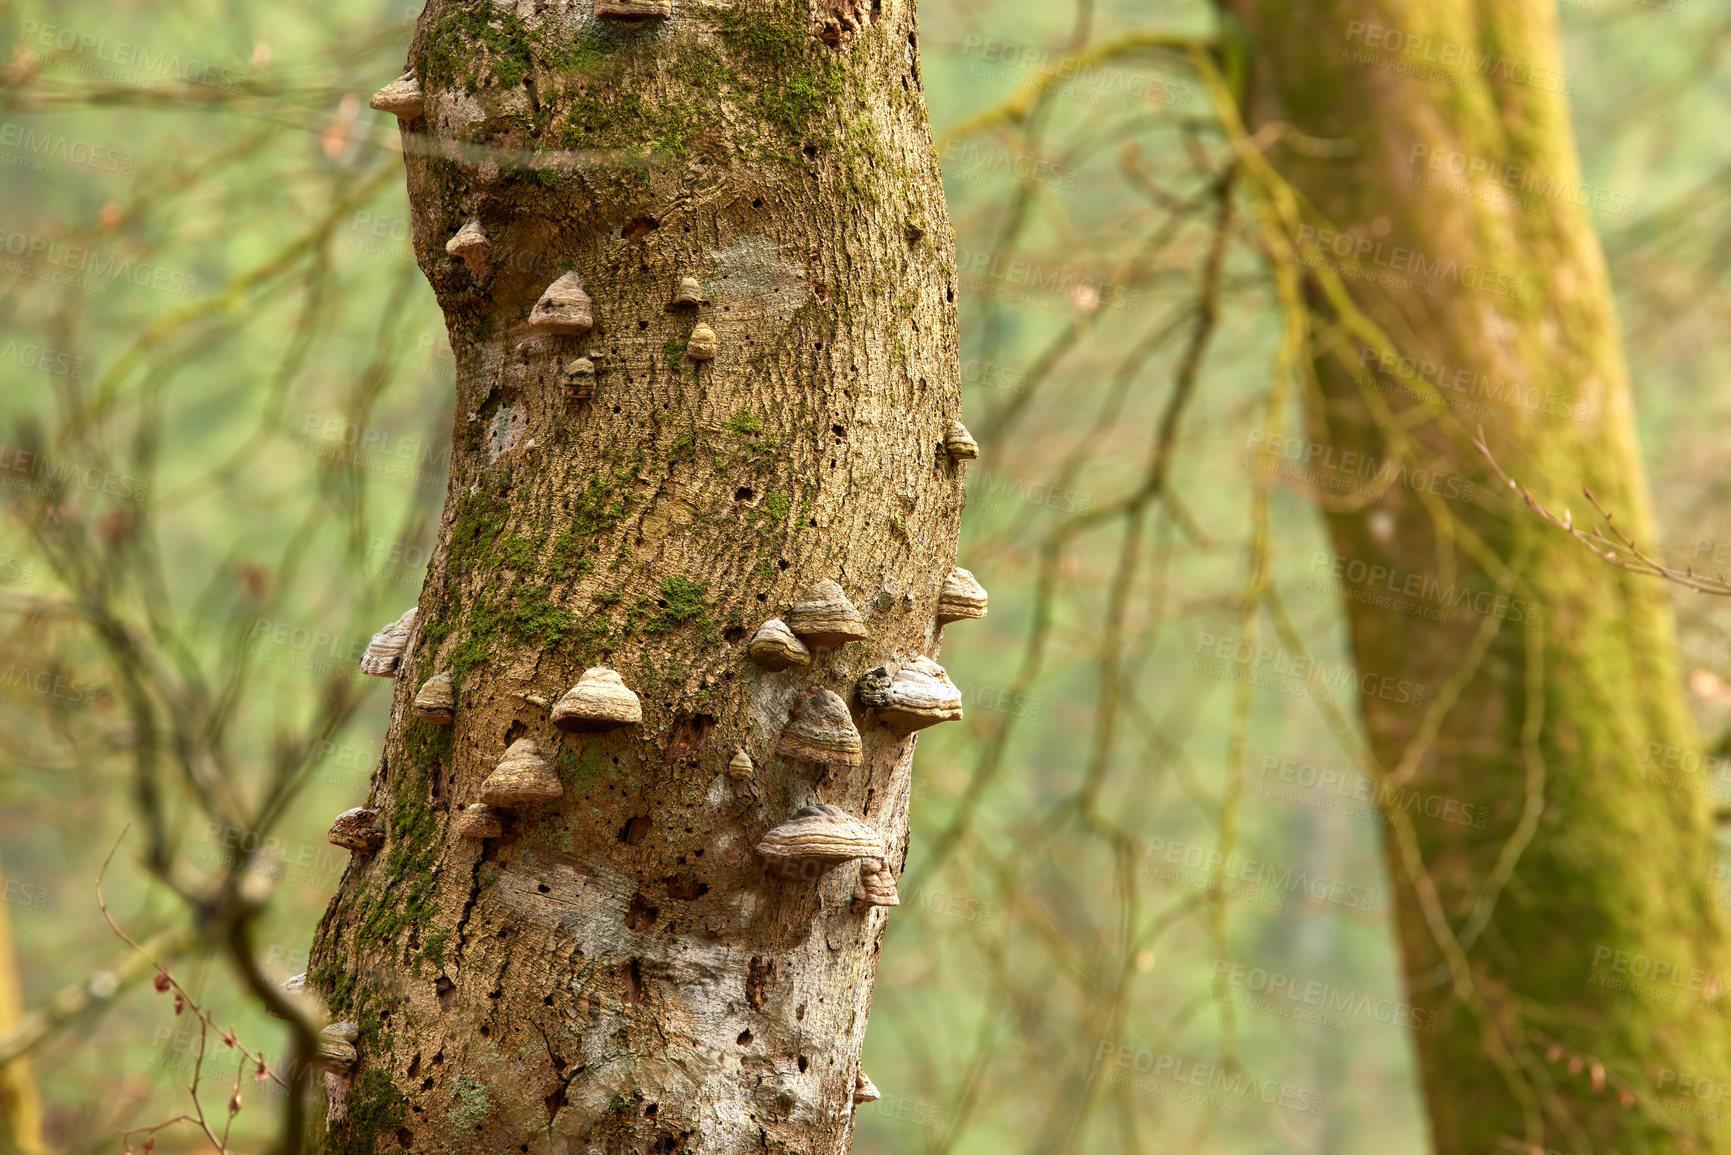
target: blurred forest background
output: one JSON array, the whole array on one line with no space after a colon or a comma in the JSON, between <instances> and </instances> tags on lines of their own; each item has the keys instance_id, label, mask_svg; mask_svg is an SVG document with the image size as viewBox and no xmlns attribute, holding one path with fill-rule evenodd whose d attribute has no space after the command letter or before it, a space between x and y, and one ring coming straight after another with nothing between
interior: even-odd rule
<instances>
[{"instance_id":1,"label":"blurred forest background","mask_svg":"<svg viewBox=\"0 0 1731 1155\"><path fill-rule=\"evenodd\" d=\"M1305 493L1250 466L1271 429L1302 429L1278 359L1282 319L1249 212L1220 213L1225 151L1208 94L1177 38L1212 35L1207 4L945 0L922 12L922 67L958 241L966 416L978 441L959 560L992 590L992 614L950 658L968 719L921 736L907 877L885 941L864 1062L885 1097L859 1110L858 1152L1392 1152L1426 1147L1379 855L1381 820L1367 794L1350 694L1319 702L1295 678L1240 698L1197 657L1238 632L1253 567L1265 555L1291 630L1281 644L1334 664L1349 660L1327 544ZM92 883L119 838L103 889L118 924L173 956L176 976L219 1027L276 1062L285 1040L171 888L148 880L146 855L187 895L211 894L225 876L265 905L252 948L273 982L305 970L312 931L349 858L324 840L331 815L363 800L387 721L388 687L354 668L368 635L415 602L442 503L453 405L452 365L438 309L413 259L396 120L366 108L366 95L399 73L418 5L408 1L56 0L1 4L0 154L7 210L0 220L0 819L0 1061L55 1152L119 1150L120 1133L183 1113L201 1033L104 922ZM1583 0L1560 11L1584 183L1609 194L1592 214L1613 270L1666 558L1712 570L1731 569L1725 366L1731 265L1731 15L1687 0ZM1707 746L1731 724L1731 606L1677 591L1683 666ZM1220 997L1219 959L1365 996L1391 1011L1289 1018ZM262 1149L280 1103L213 1034L201 1091L219 1121L243 1067L235 1147ZM1170 442L1170 492L1152 501L1144 483L1176 383L1194 371L1194 391ZM209 1149L194 1127L161 1132L157 1151ZM1233 887L1209 888L1211 853L1235 863ZM1213 1077L1236 1063L1258 1081L1249 1095ZM1731 804L1716 762L1690 780ZM1199 308L1218 314L1200 345Z\"/></svg>"}]
</instances>

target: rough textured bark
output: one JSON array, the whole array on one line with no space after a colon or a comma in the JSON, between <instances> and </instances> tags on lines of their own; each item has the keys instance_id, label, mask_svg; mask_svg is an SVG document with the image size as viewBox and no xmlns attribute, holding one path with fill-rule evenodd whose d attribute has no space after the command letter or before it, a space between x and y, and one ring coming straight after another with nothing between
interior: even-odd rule
<instances>
[{"instance_id":1,"label":"rough textured bark","mask_svg":"<svg viewBox=\"0 0 1731 1155\"><path fill-rule=\"evenodd\" d=\"M369 803L383 814L387 839L375 857L355 859L318 932L310 978L336 1017L360 1025L359 1060L325 1141L330 1151L843 1152L851 1138L854 1087L885 910L850 911L856 865L801 881L770 876L752 850L762 834L808 802L834 803L881 831L901 874L914 739L891 733L855 704L864 764L821 771L773 753L795 695L820 686L848 698L862 673L938 651L935 605L953 554L964 490L940 442L960 407L951 240L920 82L912 0L853 4L680 0L669 20L610 24L579 3L433 0L420 18L408 61L425 91L426 118L403 123L416 252L449 323L459 397L448 499ZM750 633L821 578L835 579L865 615L870 637L817 655L808 668L768 674L745 656ZM532 736L563 779L564 800L507 816L503 837L482 842L449 833L450 820L519 736ZM614 667L642 697L643 724L595 736L566 736L549 725L547 709L590 665ZM575 270L595 303L588 336L536 336L524 324L540 293ZM408 710L418 685L440 670L457 679L455 725L436 727ZM479 275L446 251L446 242L473 218L489 240ZM560 367L582 355L600 367L592 400L566 397ZM717 333L719 355L698 363L684 353L699 321ZM695 312L669 308L682 276L700 280L704 302ZM724 773L741 747L758 766L749 786Z\"/></svg>"},{"instance_id":2,"label":"rough textured bark","mask_svg":"<svg viewBox=\"0 0 1731 1155\"><path fill-rule=\"evenodd\" d=\"M1391 841L1399 936L1411 998L1440 1021L1435 1033L1414 1033L1435 1147L1439 1152L1731 1150L1726 1116L1676 1098L1676 1072L1701 1077L1731 1069L1731 1033L1724 990L1731 954L1708 887L1713 851L1708 800L1695 788L1653 781L1692 739L1678 691L1665 589L1599 562L1493 486L1450 500L1447 479L1490 480L1466 438L1422 417L1415 430L1420 465L1446 479L1437 501L1520 574L1508 594L1539 611L1489 607L1498 631L1481 663L1471 664L1486 616L1457 608L1445 623L1388 611L1366 595L1346 603L1358 669L1423 683L1435 699L1464 665L1472 670L1406 789L1487 809L1487 827L1418 818L1413 826L1452 932L1466 943L1481 1016L1451 988L1438 942ZM1436 0L1420 5L1358 0L1229 0L1253 43L1251 129L1278 120L1347 145L1345 155L1276 147L1274 162L1373 275L1399 274L1406 286L1347 277L1350 295L1408 357L1435 365L1466 432L1482 423L1501 462L1560 508L1590 485L1638 541L1652 540L1624 361L1601 251L1572 190L1580 185L1551 0ZM1409 573L1495 593L1494 569L1440 536L1424 478L1327 518L1337 555L1383 566L1404 586ZM1387 461L1393 450L1366 397L1413 417L1398 365L1365 391L1359 342L1345 342L1344 359L1320 350L1308 434L1314 443ZM1424 709L1367 694L1362 714L1376 756L1395 768L1419 732ZM1487 927L1474 937L1472 915L1501 856L1525 845ZM1474 188L1427 186L1429 156L1460 156ZM1527 844L1519 825L1531 785L1542 785L1543 810ZM1645 984L1605 950L1648 959ZM1497 199L1529 179L1524 209ZM1316 295L1321 332L1336 319ZM1660 960L1679 977L1653 979ZM1498 1065L1502 1048L1519 1074Z\"/></svg>"}]
</instances>

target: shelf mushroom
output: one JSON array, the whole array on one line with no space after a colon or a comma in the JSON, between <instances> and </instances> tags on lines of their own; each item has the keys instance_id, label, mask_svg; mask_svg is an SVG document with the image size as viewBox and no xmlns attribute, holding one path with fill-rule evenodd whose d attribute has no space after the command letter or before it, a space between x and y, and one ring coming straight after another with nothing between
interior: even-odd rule
<instances>
[{"instance_id":1,"label":"shelf mushroom","mask_svg":"<svg viewBox=\"0 0 1731 1155\"><path fill-rule=\"evenodd\" d=\"M984 618L988 611L988 593L969 570L956 567L951 569L945 579L938 603L937 620L940 625L956 620Z\"/></svg>"},{"instance_id":2,"label":"shelf mushroom","mask_svg":"<svg viewBox=\"0 0 1731 1155\"><path fill-rule=\"evenodd\" d=\"M371 639L368 646L359 663L361 672L373 676L392 678L396 675L416 619L417 609L411 608L396 621L377 632Z\"/></svg>"},{"instance_id":3,"label":"shelf mushroom","mask_svg":"<svg viewBox=\"0 0 1731 1155\"><path fill-rule=\"evenodd\" d=\"M482 840L500 837L503 831L500 815L493 807L482 803L471 803L460 808L452 820L451 831L460 837Z\"/></svg>"},{"instance_id":4,"label":"shelf mushroom","mask_svg":"<svg viewBox=\"0 0 1731 1155\"><path fill-rule=\"evenodd\" d=\"M358 1059L356 1044L360 1037L358 1025L352 1022L345 1021L327 1025L319 1032L316 1059L331 1072L344 1075L353 1068Z\"/></svg>"},{"instance_id":5,"label":"shelf mushroom","mask_svg":"<svg viewBox=\"0 0 1731 1155\"><path fill-rule=\"evenodd\" d=\"M404 120L416 120L424 114L424 96L419 80L412 71L408 71L396 80L377 91L370 99L369 104L372 109L393 114Z\"/></svg>"},{"instance_id":6,"label":"shelf mushroom","mask_svg":"<svg viewBox=\"0 0 1731 1155\"><path fill-rule=\"evenodd\" d=\"M797 810L794 817L766 833L754 849L766 863L786 877L809 877L843 863L861 858L882 859L884 852L883 841L875 830L832 805L814 804Z\"/></svg>"},{"instance_id":7,"label":"shelf mushroom","mask_svg":"<svg viewBox=\"0 0 1731 1155\"><path fill-rule=\"evenodd\" d=\"M859 883L854 891L852 906L855 913L863 913L872 906L891 907L901 905L894 877L884 860L867 858L861 861Z\"/></svg>"},{"instance_id":8,"label":"shelf mushroom","mask_svg":"<svg viewBox=\"0 0 1731 1155\"><path fill-rule=\"evenodd\" d=\"M702 300L700 283L695 277L685 276L681 280L670 307L674 309L688 309L700 307Z\"/></svg>"},{"instance_id":9,"label":"shelf mushroom","mask_svg":"<svg viewBox=\"0 0 1731 1155\"><path fill-rule=\"evenodd\" d=\"M713 329L707 324L699 323L692 330L686 348L686 356L695 361L705 361L712 360L718 352L718 338Z\"/></svg>"},{"instance_id":10,"label":"shelf mushroom","mask_svg":"<svg viewBox=\"0 0 1731 1155\"><path fill-rule=\"evenodd\" d=\"M532 308L527 324L530 328L549 333L580 336L588 333L594 327L593 302L584 289L580 276L572 270L550 284Z\"/></svg>"},{"instance_id":11,"label":"shelf mushroom","mask_svg":"<svg viewBox=\"0 0 1731 1155\"><path fill-rule=\"evenodd\" d=\"M419 689L412 703L412 711L419 718L441 725L450 725L454 720L456 706L453 677L448 671L431 676Z\"/></svg>"},{"instance_id":12,"label":"shelf mushroom","mask_svg":"<svg viewBox=\"0 0 1731 1155\"><path fill-rule=\"evenodd\" d=\"M577 682L552 708L550 719L555 727L566 733L598 733L642 722L641 704L637 695L626 686L622 678L616 671L603 667L594 667L585 671Z\"/></svg>"},{"instance_id":13,"label":"shelf mushroom","mask_svg":"<svg viewBox=\"0 0 1731 1155\"><path fill-rule=\"evenodd\" d=\"M493 271L490 253L491 244L478 219L471 219L448 240L445 247L448 254L461 260L471 274L478 279L486 279Z\"/></svg>"},{"instance_id":14,"label":"shelf mushroom","mask_svg":"<svg viewBox=\"0 0 1731 1155\"><path fill-rule=\"evenodd\" d=\"M785 620L788 627L809 647L830 648L867 637L868 633L862 616L837 583L830 579L821 579L788 609Z\"/></svg>"},{"instance_id":15,"label":"shelf mushroom","mask_svg":"<svg viewBox=\"0 0 1731 1155\"><path fill-rule=\"evenodd\" d=\"M632 22L668 18L671 14L671 0L596 0L595 11L596 16L603 19Z\"/></svg>"},{"instance_id":16,"label":"shelf mushroom","mask_svg":"<svg viewBox=\"0 0 1731 1155\"><path fill-rule=\"evenodd\" d=\"M330 843L365 857L373 856L383 844L384 834L378 825L378 813L372 809L356 807L339 814L329 829L328 838Z\"/></svg>"},{"instance_id":17,"label":"shelf mushroom","mask_svg":"<svg viewBox=\"0 0 1731 1155\"><path fill-rule=\"evenodd\" d=\"M979 446L965 426L958 420L951 420L948 425L944 441L945 450L952 459L958 461L973 460L979 456Z\"/></svg>"},{"instance_id":18,"label":"shelf mushroom","mask_svg":"<svg viewBox=\"0 0 1731 1155\"><path fill-rule=\"evenodd\" d=\"M587 357L578 357L565 365L560 374L560 385L565 396L580 402L586 402L593 399L597 382L597 371L594 361Z\"/></svg>"},{"instance_id":19,"label":"shelf mushroom","mask_svg":"<svg viewBox=\"0 0 1731 1155\"><path fill-rule=\"evenodd\" d=\"M796 700L776 748L778 754L801 761L823 764L859 765L862 760L862 743L846 704L837 694L825 689L807 690Z\"/></svg>"},{"instance_id":20,"label":"shelf mushroom","mask_svg":"<svg viewBox=\"0 0 1731 1155\"><path fill-rule=\"evenodd\" d=\"M861 1068L857 1073L853 1099L855 1105L877 1101L881 1098L881 1093Z\"/></svg>"},{"instance_id":21,"label":"shelf mushroom","mask_svg":"<svg viewBox=\"0 0 1731 1155\"><path fill-rule=\"evenodd\" d=\"M891 729L905 734L942 722L960 720L963 716L961 693L938 663L924 656L917 656L901 668L893 678L887 678L881 666L862 677L859 692L861 702L873 708L880 721Z\"/></svg>"},{"instance_id":22,"label":"shelf mushroom","mask_svg":"<svg viewBox=\"0 0 1731 1155\"><path fill-rule=\"evenodd\" d=\"M748 644L748 654L755 663L771 671L780 671L795 666L805 666L811 661L811 652L781 618L771 618L761 625Z\"/></svg>"},{"instance_id":23,"label":"shelf mushroom","mask_svg":"<svg viewBox=\"0 0 1731 1155\"><path fill-rule=\"evenodd\" d=\"M487 806L524 807L557 800L563 797L563 785L549 764L541 757L538 745L534 739L523 736L512 743L503 759L483 784L480 801Z\"/></svg>"}]
</instances>

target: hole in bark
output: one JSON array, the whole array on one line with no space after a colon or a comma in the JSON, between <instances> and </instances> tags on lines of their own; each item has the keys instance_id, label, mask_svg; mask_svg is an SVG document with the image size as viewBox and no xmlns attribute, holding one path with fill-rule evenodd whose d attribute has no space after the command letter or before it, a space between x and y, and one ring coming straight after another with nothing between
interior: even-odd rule
<instances>
[{"instance_id":1,"label":"hole in bark","mask_svg":"<svg viewBox=\"0 0 1731 1155\"><path fill-rule=\"evenodd\" d=\"M679 718L675 723L664 756L666 764L670 766L678 761L692 756L699 752L707 742L716 725L715 718L709 714L701 713L692 716Z\"/></svg>"},{"instance_id":2,"label":"hole in bark","mask_svg":"<svg viewBox=\"0 0 1731 1155\"><path fill-rule=\"evenodd\" d=\"M435 992L442 1009L449 1011L452 1007L455 983L446 976L440 975L435 983ZM443 1062L442 1053L435 1056L432 1061L435 1065Z\"/></svg>"},{"instance_id":3,"label":"hole in bark","mask_svg":"<svg viewBox=\"0 0 1731 1155\"><path fill-rule=\"evenodd\" d=\"M785 558L781 559L778 559L778 568L784 571L790 568L790 563Z\"/></svg>"},{"instance_id":4,"label":"hole in bark","mask_svg":"<svg viewBox=\"0 0 1731 1155\"><path fill-rule=\"evenodd\" d=\"M736 1043L741 1046L749 1046L753 1039L752 1033L748 1029L743 1031L737 1036Z\"/></svg>"},{"instance_id":5,"label":"hole in bark","mask_svg":"<svg viewBox=\"0 0 1731 1155\"><path fill-rule=\"evenodd\" d=\"M633 959L626 969L624 976L623 1002L627 1004L640 1004L643 1000L644 990L640 964L639 960Z\"/></svg>"},{"instance_id":6,"label":"hole in bark","mask_svg":"<svg viewBox=\"0 0 1731 1155\"><path fill-rule=\"evenodd\" d=\"M807 1004L802 1004L797 1008L796 1015L796 1019L799 1021L803 1021L807 1008Z\"/></svg>"},{"instance_id":7,"label":"hole in bark","mask_svg":"<svg viewBox=\"0 0 1731 1155\"><path fill-rule=\"evenodd\" d=\"M407 1071L407 1078L412 1079L418 1075L420 1066L420 1055L417 1051Z\"/></svg>"},{"instance_id":8,"label":"hole in bark","mask_svg":"<svg viewBox=\"0 0 1731 1155\"><path fill-rule=\"evenodd\" d=\"M539 883L537 887L538 892L542 894L546 894L550 893L550 887L544 883Z\"/></svg>"},{"instance_id":9,"label":"hole in bark","mask_svg":"<svg viewBox=\"0 0 1731 1155\"><path fill-rule=\"evenodd\" d=\"M804 1073L808 1070L809 1064L808 1056L800 1055L797 1059L798 1070L802 1073Z\"/></svg>"},{"instance_id":10,"label":"hole in bark","mask_svg":"<svg viewBox=\"0 0 1731 1155\"><path fill-rule=\"evenodd\" d=\"M763 202L761 198L754 198L752 205L753 208L760 208L763 206Z\"/></svg>"},{"instance_id":11,"label":"hole in bark","mask_svg":"<svg viewBox=\"0 0 1731 1155\"><path fill-rule=\"evenodd\" d=\"M844 426L837 424L832 424L832 433L839 439L845 439L846 435L846 430Z\"/></svg>"},{"instance_id":12,"label":"hole in bark","mask_svg":"<svg viewBox=\"0 0 1731 1155\"><path fill-rule=\"evenodd\" d=\"M802 146L802 151L808 159L815 159L818 153L818 147L813 143L807 142Z\"/></svg>"},{"instance_id":13,"label":"hole in bark","mask_svg":"<svg viewBox=\"0 0 1731 1155\"><path fill-rule=\"evenodd\" d=\"M632 241L654 230L658 227L659 222L652 217L646 215L634 218L625 225L622 230L622 238L627 241Z\"/></svg>"},{"instance_id":14,"label":"hole in bark","mask_svg":"<svg viewBox=\"0 0 1731 1155\"><path fill-rule=\"evenodd\" d=\"M952 304L955 299L955 295L953 286L949 286L946 290L947 301Z\"/></svg>"},{"instance_id":15,"label":"hole in bark","mask_svg":"<svg viewBox=\"0 0 1731 1155\"><path fill-rule=\"evenodd\" d=\"M767 985L773 980L775 968L773 959L766 962L755 955L749 962L746 984L746 996L748 1004L755 1010L760 1010L764 1007Z\"/></svg>"},{"instance_id":16,"label":"hole in bark","mask_svg":"<svg viewBox=\"0 0 1731 1155\"><path fill-rule=\"evenodd\" d=\"M545 1097L544 1101L550 1122L554 1119L562 1108L566 1106L567 1100L565 1087L562 1083L553 1093Z\"/></svg>"},{"instance_id":17,"label":"hole in bark","mask_svg":"<svg viewBox=\"0 0 1731 1155\"><path fill-rule=\"evenodd\" d=\"M651 905L640 895L634 895L631 900L625 922L628 929L635 933L641 933L654 923L658 915L658 908Z\"/></svg>"},{"instance_id":18,"label":"hole in bark","mask_svg":"<svg viewBox=\"0 0 1731 1155\"><path fill-rule=\"evenodd\" d=\"M484 1023L479 1029L479 1033L483 1038L490 1037L490 1027Z\"/></svg>"},{"instance_id":19,"label":"hole in bark","mask_svg":"<svg viewBox=\"0 0 1731 1155\"><path fill-rule=\"evenodd\" d=\"M706 884L694 879L688 879L683 876L674 876L664 879L664 887L669 897L684 901L692 901L706 894L709 888Z\"/></svg>"},{"instance_id":20,"label":"hole in bark","mask_svg":"<svg viewBox=\"0 0 1731 1155\"><path fill-rule=\"evenodd\" d=\"M735 496L735 500L741 502L750 502L755 495L754 490L749 487L739 487L736 491Z\"/></svg>"},{"instance_id":21,"label":"hole in bark","mask_svg":"<svg viewBox=\"0 0 1731 1155\"><path fill-rule=\"evenodd\" d=\"M638 327L640 331L647 330L650 324L646 321L640 320L638 323Z\"/></svg>"},{"instance_id":22,"label":"hole in bark","mask_svg":"<svg viewBox=\"0 0 1731 1155\"><path fill-rule=\"evenodd\" d=\"M657 1139L653 1146L648 1149L654 1155L670 1155L677 1150L678 1141L672 1134L662 1133Z\"/></svg>"},{"instance_id":23,"label":"hole in bark","mask_svg":"<svg viewBox=\"0 0 1731 1155\"><path fill-rule=\"evenodd\" d=\"M658 1104L652 1103L645 1108L644 1113L645 1117L655 1117L658 1112Z\"/></svg>"},{"instance_id":24,"label":"hole in bark","mask_svg":"<svg viewBox=\"0 0 1731 1155\"><path fill-rule=\"evenodd\" d=\"M745 637L745 631L743 627L728 627L723 633L724 642L735 643L741 640Z\"/></svg>"},{"instance_id":25,"label":"hole in bark","mask_svg":"<svg viewBox=\"0 0 1731 1155\"><path fill-rule=\"evenodd\" d=\"M507 747L513 742L527 734L527 727L521 722L513 721L508 728L504 737L504 742Z\"/></svg>"},{"instance_id":26,"label":"hole in bark","mask_svg":"<svg viewBox=\"0 0 1731 1155\"><path fill-rule=\"evenodd\" d=\"M633 817L627 821L621 829L618 836L619 841L627 845L638 845L648 834L652 825L652 820L648 815Z\"/></svg>"},{"instance_id":27,"label":"hole in bark","mask_svg":"<svg viewBox=\"0 0 1731 1155\"><path fill-rule=\"evenodd\" d=\"M442 1050L435 1054L431 1061L431 1065L442 1065L444 1058Z\"/></svg>"},{"instance_id":28,"label":"hole in bark","mask_svg":"<svg viewBox=\"0 0 1731 1155\"><path fill-rule=\"evenodd\" d=\"M424 1093L432 1090L436 1082L431 1078L427 1078L422 1084L421 1089Z\"/></svg>"},{"instance_id":29,"label":"hole in bark","mask_svg":"<svg viewBox=\"0 0 1731 1155\"><path fill-rule=\"evenodd\" d=\"M767 593L760 593L756 595L756 599L761 602L767 600Z\"/></svg>"},{"instance_id":30,"label":"hole in bark","mask_svg":"<svg viewBox=\"0 0 1731 1155\"><path fill-rule=\"evenodd\" d=\"M412 1131L405 1127L401 1127L396 1132L396 1138L399 1144L405 1149L409 1149L413 1147L414 1137Z\"/></svg>"}]
</instances>

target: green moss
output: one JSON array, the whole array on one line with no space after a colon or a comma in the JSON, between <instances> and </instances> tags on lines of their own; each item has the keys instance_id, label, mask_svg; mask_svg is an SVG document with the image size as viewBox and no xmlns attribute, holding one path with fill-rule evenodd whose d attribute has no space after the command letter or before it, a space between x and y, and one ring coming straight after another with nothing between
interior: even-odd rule
<instances>
[{"instance_id":1,"label":"green moss","mask_svg":"<svg viewBox=\"0 0 1731 1155\"><path fill-rule=\"evenodd\" d=\"M523 573L532 574L539 571L538 546L531 538L515 536L506 540L501 544L499 552L503 563L510 568Z\"/></svg>"},{"instance_id":2,"label":"green moss","mask_svg":"<svg viewBox=\"0 0 1731 1155\"><path fill-rule=\"evenodd\" d=\"M450 538L448 567L451 574L461 576L492 556L505 529L508 511L504 498L502 482L494 477L483 477L476 492L466 494L460 499Z\"/></svg>"},{"instance_id":3,"label":"green moss","mask_svg":"<svg viewBox=\"0 0 1731 1155\"><path fill-rule=\"evenodd\" d=\"M670 368L677 374L680 370L683 363L687 342L676 338L669 338L664 347L664 356Z\"/></svg>"},{"instance_id":4,"label":"green moss","mask_svg":"<svg viewBox=\"0 0 1731 1155\"><path fill-rule=\"evenodd\" d=\"M383 1143L389 1143L391 1149L397 1149L395 1134L405 1123L408 1112L407 1100L393 1083L388 1072L370 1067L361 1073L350 1088L347 1100L347 1118L335 1135L341 1138L340 1150L350 1155L376 1155ZM330 1150L340 1149L331 1145Z\"/></svg>"},{"instance_id":5,"label":"green moss","mask_svg":"<svg viewBox=\"0 0 1731 1155\"><path fill-rule=\"evenodd\" d=\"M741 412L733 415L729 420L728 427L732 433L742 436L753 436L759 434L763 427L762 419L753 414Z\"/></svg>"},{"instance_id":6,"label":"green moss","mask_svg":"<svg viewBox=\"0 0 1731 1155\"><path fill-rule=\"evenodd\" d=\"M779 523L785 520L791 510L792 505L791 498L786 494L779 492L771 492L766 495L762 503L761 511L771 523Z\"/></svg>"},{"instance_id":7,"label":"green moss","mask_svg":"<svg viewBox=\"0 0 1731 1155\"><path fill-rule=\"evenodd\" d=\"M484 1121L493 1106L486 1088L470 1075L462 1074L455 1081L453 1086L459 1102L450 1110L448 1118L453 1129L464 1132L472 1131L475 1125Z\"/></svg>"},{"instance_id":8,"label":"green moss","mask_svg":"<svg viewBox=\"0 0 1731 1155\"><path fill-rule=\"evenodd\" d=\"M689 460L695 456L695 449L698 439L695 431L687 431L675 439L669 449L668 458L669 462Z\"/></svg>"}]
</instances>

